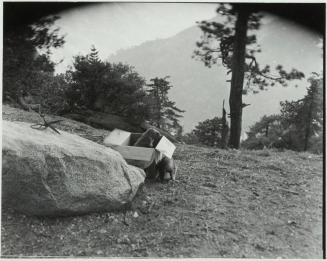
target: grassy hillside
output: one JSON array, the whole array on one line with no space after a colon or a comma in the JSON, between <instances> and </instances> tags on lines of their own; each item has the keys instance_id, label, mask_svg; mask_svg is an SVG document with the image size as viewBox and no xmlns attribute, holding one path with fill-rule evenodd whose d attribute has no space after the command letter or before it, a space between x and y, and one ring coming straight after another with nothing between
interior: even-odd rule
<instances>
[{"instance_id":1,"label":"grassy hillside","mask_svg":"<svg viewBox=\"0 0 327 261\"><path fill-rule=\"evenodd\" d=\"M221 257L274 258L278 257L289 258L322 258L322 156L305 153L270 151L252 151L224 150L184 145L179 145L174 155L178 166L177 181L166 184L147 182L139 192L130 209L124 212L93 214L83 216L59 218L45 218L29 217L7 209L2 209L2 223L1 232L2 256L71 256L144 257ZM71 120L66 119L56 127L60 130L67 130L100 143L108 133ZM26 112L3 105L3 119L37 122L39 117L34 113Z\"/></svg>"}]
</instances>

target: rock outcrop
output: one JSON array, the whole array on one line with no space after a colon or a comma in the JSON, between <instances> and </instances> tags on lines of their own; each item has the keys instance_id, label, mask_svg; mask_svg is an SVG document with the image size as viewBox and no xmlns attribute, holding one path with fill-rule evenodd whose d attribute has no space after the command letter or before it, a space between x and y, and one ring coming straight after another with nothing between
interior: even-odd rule
<instances>
[{"instance_id":1,"label":"rock outcrop","mask_svg":"<svg viewBox=\"0 0 327 261\"><path fill-rule=\"evenodd\" d=\"M36 130L31 128L29 123L3 121L2 174L2 203L26 214L48 216L72 215L115 210L121 208L132 200L140 185L144 182L145 174L143 170L127 164L119 153L109 148L60 130L60 135L50 129L42 130Z\"/></svg>"}]
</instances>

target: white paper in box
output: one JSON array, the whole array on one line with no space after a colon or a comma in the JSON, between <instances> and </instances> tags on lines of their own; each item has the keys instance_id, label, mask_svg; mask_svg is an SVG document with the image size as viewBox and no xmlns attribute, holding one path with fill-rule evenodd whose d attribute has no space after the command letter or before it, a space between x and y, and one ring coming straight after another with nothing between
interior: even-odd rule
<instances>
[{"instance_id":1,"label":"white paper in box","mask_svg":"<svg viewBox=\"0 0 327 261\"><path fill-rule=\"evenodd\" d=\"M118 145L125 146L129 145L130 140L131 132L124 131L119 129L115 129L105 138L104 143L104 144L108 146L111 145Z\"/></svg>"},{"instance_id":2,"label":"white paper in box","mask_svg":"<svg viewBox=\"0 0 327 261\"><path fill-rule=\"evenodd\" d=\"M172 156L176 148L174 144L168 140L165 136L163 136L155 148L155 149L163 154L169 158L172 158Z\"/></svg>"}]
</instances>

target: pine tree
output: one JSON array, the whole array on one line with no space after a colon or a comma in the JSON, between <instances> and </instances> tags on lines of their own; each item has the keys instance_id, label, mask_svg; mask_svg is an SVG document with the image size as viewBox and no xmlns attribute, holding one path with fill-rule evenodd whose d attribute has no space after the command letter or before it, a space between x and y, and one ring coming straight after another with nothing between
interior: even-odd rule
<instances>
[{"instance_id":1,"label":"pine tree","mask_svg":"<svg viewBox=\"0 0 327 261\"><path fill-rule=\"evenodd\" d=\"M151 109L151 117L150 122L157 127L168 131L172 133L173 132L177 133L177 132L181 127L178 119L182 117L181 113L186 112L176 107L175 102L169 100L168 96L168 92L172 86L170 84L168 80L169 76L165 76L167 77L161 78L157 77L149 80L153 83L146 85L149 87L148 92L149 96L148 97Z\"/></svg>"},{"instance_id":2,"label":"pine tree","mask_svg":"<svg viewBox=\"0 0 327 261\"><path fill-rule=\"evenodd\" d=\"M222 128L221 132L222 139L221 137L222 148L227 148L228 141L229 127L227 122L226 111L224 107L225 100L223 100L223 104L222 117Z\"/></svg>"},{"instance_id":3,"label":"pine tree","mask_svg":"<svg viewBox=\"0 0 327 261\"><path fill-rule=\"evenodd\" d=\"M53 27L54 22L60 17L52 16L51 17L43 18L32 24L9 26L8 24L4 24L3 42L3 85L4 99L8 98L15 99L19 96L21 92L35 92L37 95L42 87L38 85L40 78L44 79L44 74L54 76L54 69L55 63L50 60L50 48L60 48L64 43L64 37L59 35L59 29Z\"/></svg>"},{"instance_id":4,"label":"pine tree","mask_svg":"<svg viewBox=\"0 0 327 261\"><path fill-rule=\"evenodd\" d=\"M280 148L289 148L288 140L284 136L285 132L281 123L281 116L277 114L266 116L265 114L259 121L252 125L247 133L247 139L242 143L242 147L249 149L263 149L264 147L273 148L271 147Z\"/></svg>"},{"instance_id":5,"label":"pine tree","mask_svg":"<svg viewBox=\"0 0 327 261\"><path fill-rule=\"evenodd\" d=\"M309 144L309 140L313 135L317 135L322 128L323 122L323 93L322 85L323 87L323 78L316 74L309 79L310 85L308 88L308 93L306 97L305 97L308 109L306 116L306 120L304 146L304 151L308 150Z\"/></svg>"},{"instance_id":6,"label":"pine tree","mask_svg":"<svg viewBox=\"0 0 327 261\"><path fill-rule=\"evenodd\" d=\"M226 144L223 136L224 132L224 122L223 118L216 117L212 119L208 119L202 122L199 122L198 124L192 132L197 138L199 142L205 145L210 146L222 148L224 148Z\"/></svg>"},{"instance_id":7,"label":"pine tree","mask_svg":"<svg viewBox=\"0 0 327 261\"><path fill-rule=\"evenodd\" d=\"M77 109L80 108L101 111L125 117L136 123L142 122L143 120L147 119L148 111L147 105L145 101L146 94L145 87L145 80L129 65L120 63L116 64L103 61L98 57L98 52L96 48L92 46L90 53L85 56L76 56L74 59L73 68L66 74L70 81L70 85L69 96L72 98L70 104Z\"/></svg>"},{"instance_id":8,"label":"pine tree","mask_svg":"<svg viewBox=\"0 0 327 261\"><path fill-rule=\"evenodd\" d=\"M257 43L256 35L252 32L259 29L262 16L253 4L242 3L230 5L220 4L217 9L217 13L221 14L225 19L222 23L203 21L198 24L203 33L201 40L197 44L198 49L195 52L195 57L199 58L205 65L209 67L221 60L223 66L228 69L228 74L232 72L230 94L229 100L231 124L229 146L235 148L239 148L240 142L243 105L242 99L242 95L250 91L256 92L276 83L286 86L288 81L294 79L300 79L304 77L304 74L294 69L287 73L280 64L275 69L279 76L274 76L270 74L270 66L260 67L256 59L255 54L262 51Z\"/></svg>"},{"instance_id":9,"label":"pine tree","mask_svg":"<svg viewBox=\"0 0 327 261\"><path fill-rule=\"evenodd\" d=\"M318 74L314 73L308 80L310 85L307 89L307 93L304 98L294 101L287 101L281 102L281 113L276 115L264 116L250 128L249 132L247 132L248 138L242 144L245 148L252 149L260 149L264 146L269 147L277 147L300 151L305 151L309 149L315 152L322 151L322 140L323 118L323 88L323 78ZM314 148L311 146L317 146Z\"/></svg>"},{"instance_id":10,"label":"pine tree","mask_svg":"<svg viewBox=\"0 0 327 261\"><path fill-rule=\"evenodd\" d=\"M106 70L105 63L100 60L98 56L98 52L94 46L92 46L90 53L85 56L80 55L74 57L73 65L73 69L67 72L72 80L72 85L75 90L79 92L79 96L76 102L77 102L79 107L86 107L90 109L94 109L95 107L96 98L100 95L100 88L103 84L103 77Z\"/></svg>"},{"instance_id":11,"label":"pine tree","mask_svg":"<svg viewBox=\"0 0 327 261\"><path fill-rule=\"evenodd\" d=\"M92 64L100 63L101 62L98 55L98 51L93 44L91 47L91 51L89 55L87 57L89 62Z\"/></svg>"},{"instance_id":12,"label":"pine tree","mask_svg":"<svg viewBox=\"0 0 327 261\"><path fill-rule=\"evenodd\" d=\"M304 151L308 150L311 137L317 135L321 131L323 123L323 97L323 91L322 87L323 85L323 81L322 77L318 74L314 73L309 79L310 86L307 88L307 92L306 96L302 99L295 101L288 102L290 101L281 102L281 113L283 120L284 127L289 129L289 132L293 133L293 135L298 137L298 141L297 148Z\"/></svg>"}]
</instances>

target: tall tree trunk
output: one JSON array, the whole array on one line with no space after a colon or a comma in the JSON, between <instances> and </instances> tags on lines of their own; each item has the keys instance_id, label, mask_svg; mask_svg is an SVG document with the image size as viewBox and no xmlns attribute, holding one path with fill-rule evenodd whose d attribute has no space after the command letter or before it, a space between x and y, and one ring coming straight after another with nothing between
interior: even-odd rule
<instances>
[{"instance_id":1,"label":"tall tree trunk","mask_svg":"<svg viewBox=\"0 0 327 261\"><path fill-rule=\"evenodd\" d=\"M240 146L241 129L242 121L242 95L244 76L245 62L246 42L247 26L249 15L250 13L245 10L239 10L235 27L235 36L233 49L232 68L232 74L230 94L229 102L230 106L230 114L231 122L229 143L229 147L238 149Z\"/></svg>"},{"instance_id":2,"label":"tall tree trunk","mask_svg":"<svg viewBox=\"0 0 327 261\"><path fill-rule=\"evenodd\" d=\"M269 131L269 123L267 123L265 130L265 137L268 137Z\"/></svg>"},{"instance_id":3,"label":"tall tree trunk","mask_svg":"<svg viewBox=\"0 0 327 261\"><path fill-rule=\"evenodd\" d=\"M159 87L157 87L157 95L158 111L158 120L157 125L158 123L158 128L163 128L162 123L162 113L161 102L162 100L160 96Z\"/></svg>"},{"instance_id":4,"label":"tall tree trunk","mask_svg":"<svg viewBox=\"0 0 327 261\"><path fill-rule=\"evenodd\" d=\"M228 128L226 116L226 111L224 107L224 104L225 100L223 100L223 104L222 117L222 133L221 137L222 143L222 148L225 149L226 149L227 145L228 131L229 131Z\"/></svg>"}]
</instances>

